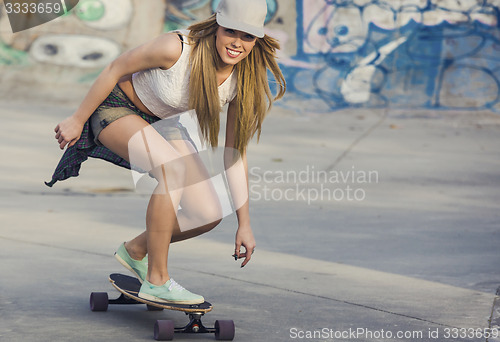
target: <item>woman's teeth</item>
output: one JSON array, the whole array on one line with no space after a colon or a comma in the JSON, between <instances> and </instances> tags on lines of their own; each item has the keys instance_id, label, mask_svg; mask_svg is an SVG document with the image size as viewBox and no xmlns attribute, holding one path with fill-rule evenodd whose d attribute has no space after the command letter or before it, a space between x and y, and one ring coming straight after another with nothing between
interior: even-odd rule
<instances>
[{"instance_id":1,"label":"woman's teeth","mask_svg":"<svg viewBox=\"0 0 500 342\"><path fill-rule=\"evenodd\" d=\"M242 53L240 52L229 49L227 49L229 55L233 57L236 57L240 55Z\"/></svg>"}]
</instances>

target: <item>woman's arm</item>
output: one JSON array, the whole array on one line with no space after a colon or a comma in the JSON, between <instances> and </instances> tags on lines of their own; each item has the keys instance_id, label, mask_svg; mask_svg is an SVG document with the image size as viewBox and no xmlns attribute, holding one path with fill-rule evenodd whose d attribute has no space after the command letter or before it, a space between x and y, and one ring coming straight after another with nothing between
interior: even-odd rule
<instances>
[{"instance_id":1,"label":"woman's arm","mask_svg":"<svg viewBox=\"0 0 500 342\"><path fill-rule=\"evenodd\" d=\"M228 110L226 127L225 158L225 166L230 190L234 205L235 205L238 222L238 228L235 240L235 256L238 258L245 258L241 266L242 268L250 261L252 253L256 246L256 244L250 224L248 186L248 168L246 152L239 156L234 148L235 144L235 134L234 129L236 121L236 102L234 99L229 105ZM245 253L240 253L241 246L245 247ZM235 157L239 157L236 162Z\"/></svg>"},{"instance_id":2,"label":"woman's arm","mask_svg":"<svg viewBox=\"0 0 500 342\"><path fill-rule=\"evenodd\" d=\"M178 59L182 51L182 47L178 35L174 33L169 33L160 36L153 40L122 54L107 66L105 67L91 87L89 91L79 107L74 114L58 124L55 130L57 139L62 150L67 145L69 147L75 144L78 140L85 123L95 110L106 98L120 79L124 76L143 70L157 67L170 68Z\"/></svg>"}]
</instances>

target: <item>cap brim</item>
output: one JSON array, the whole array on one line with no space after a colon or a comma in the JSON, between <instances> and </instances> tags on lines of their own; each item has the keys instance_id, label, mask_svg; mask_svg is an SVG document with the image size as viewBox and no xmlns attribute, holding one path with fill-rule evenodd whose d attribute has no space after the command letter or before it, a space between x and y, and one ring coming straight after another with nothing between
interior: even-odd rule
<instances>
[{"instance_id":1,"label":"cap brim","mask_svg":"<svg viewBox=\"0 0 500 342\"><path fill-rule=\"evenodd\" d=\"M224 16L217 12L216 19L218 24L223 27L232 29L248 33L259 38L263 38L265 34L264 29L233 20Z\"/></svg>"}]
</instances>

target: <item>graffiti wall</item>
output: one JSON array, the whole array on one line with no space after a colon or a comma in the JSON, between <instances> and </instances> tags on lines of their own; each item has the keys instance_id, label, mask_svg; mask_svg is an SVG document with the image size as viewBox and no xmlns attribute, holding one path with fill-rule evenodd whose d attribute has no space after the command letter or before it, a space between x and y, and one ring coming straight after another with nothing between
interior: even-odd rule
<instances>
[{"instance_id":1,"label":"graffiti wall","mask_svg":"<svg viewBox=\"0 0 500 342\"><path fill-rule=\"evenodd\" d=\"M26 91L26 88L33 87L35 92L48 93L50 86L78 84L87 84L93 81L102 68L124 51L140 44L162 32L166 6L164 2L152 0L80 0L75 8L59 18L23 31L12 33L5 6L0 1L0 46L1 94L7 97L13 87L24 87L21 92Z\"/></svg>"},{"instance_id":2,"label":"graffiti wall","mask_svg":"<svg viewBox=\"0 0 500 342\"><path fill-rule=\"evenodd\" d=\"M332 109L355 106L364 107L381 107L463 109L500 109L499 100L500 33L498 24L500 0L492 0L299 0L297 4L297 35L298 47L294 60L305 62L307 66L285 66L290 89L304 98L319 98Z\"/></svg>"},{"instance_id":3,"label":"graffiti wall","mask_svg":"<svg viewBox=\"0 0 500 342\"><path fill-rule=\"evenodd\" d=\"M5 64L16 63L16 59L10 60L9 55L15 51L29 55L31 63L41 63L47 65L56 65L86 68L102 67L116 57L122 50L130 48L157 34L162 28L161 22L164 17L160 14L165 10L165 6L162 2L149 0L139 6L140 0L81 0L74 9L61 17L36 27L13 34L6 15L4 5L0 6L0 38L2 45L1 62ZM137 30L131 29L137 25L141 28ZM151 22L147 21L152 18L156 19ZM148 25L139 24L146 21Z\"/></svg>"},{"instance_id":4,"label":"graffiti wall","mask_svg":"<svg viewBox=\"0 0 500 342\"><path fill-rule=\"evenodd\" d=\"M280 62L288 84L288 93L283 105L308 100L308 110L325 112L352 107L377 108L381 107L474 110L482 109L500 111L500 33L499 29L500 0L268 0L267 33L281 40ZM76 8L63 17L32 29L12 34L4 12L0 13L0 66L9 67L22 65L62 73L70 69L77 69L90 77L78 77L77 82L90 82L102 67L122 52L165 31L186 27L191 23L212 13L220 0L80 0Z\"/></svg>"}]
</instances>

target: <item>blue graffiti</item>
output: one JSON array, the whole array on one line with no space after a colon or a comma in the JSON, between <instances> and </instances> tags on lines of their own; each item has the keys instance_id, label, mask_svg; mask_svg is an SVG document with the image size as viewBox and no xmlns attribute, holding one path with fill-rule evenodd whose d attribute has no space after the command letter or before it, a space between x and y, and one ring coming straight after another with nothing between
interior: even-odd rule
<instances>
[{"instance_id":1,"label":"blue graffiti","mask_svg":"<svg viewBox=\"0 0 500 342\"><path fill-rule=\"evenodd\" d=\"M191 11L204 7L208 4L209 0L170 0L167 5L167 9L165 15L165 26L164 31L169 31L189 26L193 21L197 20L197 17Z\"/></svg>"},{"instance_id":2,"label":"blue graffiti","mask_svg":"<svg viewBox=\"0 0 500 342\"><path fill-rule=\"evenodd\" d=\"M285 63L282 67L287 80L289 93L303 98L320 100L324 107L334 110L349 107L431 108L436 109L484 109L500 111L500 51L499 9L485 1L478 5L476 1L449 1L446 8L438 0L429 0L419 7L416 1L408 0L405 6L390 6L394 1L364 1L362 6L351 0L338 1L330 0L297 0L297 53L293 59L307 63L310 68Z\"/></svg>"}]
</instances>

